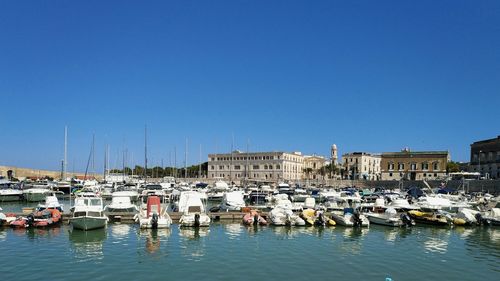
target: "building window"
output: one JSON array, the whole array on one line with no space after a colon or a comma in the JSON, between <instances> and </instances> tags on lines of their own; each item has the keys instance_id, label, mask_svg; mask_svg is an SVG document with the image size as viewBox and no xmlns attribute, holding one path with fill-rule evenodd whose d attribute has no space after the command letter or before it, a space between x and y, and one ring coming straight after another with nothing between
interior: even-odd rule
<instances>
[{"instance_id":1,"label":"building window","mask_svg":"<svg viewBox=\"0 0 500 281\"><path fill-rule=\"evenodd\" d=\"M433 170L439 170L439 163L438 162L434 162L433 165Z\"/></svg>"},{"instance_id":2,"label":"building window","mask_svg":"<svg viewBox=\"0 0 500 281\"><path fill-rule=\"evenodd\" d=\"M214 166L212 164L211 169L212 170L214 170Z\"/></svg>"},{"instance_id":3,"label":"building window","mask_svg":"<svg viewBox=\"0 0 500 281\"><path fill-rule=\"evenodd\" d=\"M394 163L389 163L388 166L388 170L394 170Z\"/></svg>"},{"instance_id":4,"label":"building window","mask_svg":"<svg viewBox=\"0 0 500 281\"><path fill-rule=\"evenodd\" d=\"M415 163L411 163L410 165L410 169L413 171L417 170L417 164Z\"/></svg>"},{"instance_id":5,"label":"building window","mask_svg":"<svg viewBox=\"0 0 500 281\"><path fill-rule=\"evenodd\" d=\"M225 167L221 165L220 167L219 165L219 170L223 170L224 168Z\"/></svg>"},{"instance_id":6,"label":"building window","mask_svg":"<svg viewBox=\"0 0 500 281\"><path fill-rule=\"evenodd\" d=\"M434 177L437 177L437 173L434 173Z\"/></svg>"},{"instance_id":7,"label":"building window","mask_svg":"<svg viewBox=\"0 0 500 281\"><path fill-rule=\"evenodd\" d=\"M269 167L269 169L273 169L273 165L269 165L268 169Z\"/></svg>"},{"instance_id":8,"label":"building window","mask_svg":"<svg viewBox=\"0 0 500 281\"><path fill-rule=\"evenodd\" d=\"M261 168L260 167L259 165L253 165L253 170L257 170Z\"/></svg>"},{"instance_id":9,"label":"building window","mask_svg":"<svg viewBox=\"0 0 500 281\"><path fill-rule=\"evenodd\" d=\"M426 162L424 162L421 164L422 170L428 170L429 168L429 164ZM424 175L425 177L425 174Z\"/></svg>"},{"instance_id":10,"label":"building window","mask_svg":"<svg viewBox=\"0 0 500 281\"><path fill-rule=\"evenodd\" d=\"M404 170L404 163L398 163L398 170Z\"/></svg>"},{"instance_id":11,"label":"building window","mask_svg":"<svg viewBox=\"0 0 500 281\"><path fill-rule=\"evenodd\" d=\"M280 165L278 163L276 166L276 169L280 169Z\"/></svg>"},{"instance_id":12,"label":"building window","mask_svg":"<svg viewBox=\"0 0 500 281\"><path fill-rule=\"evenodd\" d=\"M234 166L235 170L240 170L240 165L236 165Z\"/></svg>"}]
</instances>

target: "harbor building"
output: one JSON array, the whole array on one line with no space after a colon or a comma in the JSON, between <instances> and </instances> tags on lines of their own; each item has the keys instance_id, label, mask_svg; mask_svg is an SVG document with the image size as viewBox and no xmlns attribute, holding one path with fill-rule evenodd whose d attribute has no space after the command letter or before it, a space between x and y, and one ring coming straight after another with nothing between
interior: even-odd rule
<instances>
[{"instance_id":1,"label":"harbor building","mask_svg":"<svg viewBox=\"0 0 500 281\"><path fill-rule=\"evenodd\" d=\"M451 156L448 151L411 151L408 147L399 152L390 152L382 153L381 158L381 180L398 180L402 179L415 180L431 180L442 179L446 177L446 168Z\"/></svg>"},{"instance_id":2,"label":"harbor building","mask_svg":"<svg viewBox=\"0 0 500 281\"><path fill-rule=\"evenodd\" d=\"M344 176L346 179L363 180L380 180L381 176L381 155L364 152L354 152L350 153L342 154L342 161L344 172Z\"/></svg>"},{"instance_id":3,"label":"harbor building","mask_svg":"<svg viewBox=\"0 0 500 281\"><path fill-rule=\"evenodd\" d=\"M233 151L232 153L218 154L208 154L208 178L222 178L230 181L248 179L250 180L263 181L300 180L302 178L304 165L304 156L299 152L287 153L289 152L249 152Z\"/></svg>"},{"instance_id":4,"label":"harbor building","mask_svg":"<svg viewBox=\"0 0 500 281\"><path fill-rule=\"evenodd\" d=\"M489 139L475 142L471 144L470 153L470 159L469 172L479 172L481 175L481 177L495 179L500 179L500 136L496 137L498 138Z\"/></svg>"},{"instance_id":5,"label":"harbor building","mask_svg":"<svg viewBox=\"0 0 500 281\"><path fill-rule=\"evenodd\" d=\"M316 155L311 155L313 156L304 156L304 160L303 179L322 179L326 176L328 176L328 172L326 171L325 166L329 164L329 162L325 157Z\"/></svg>"}]
</instances>

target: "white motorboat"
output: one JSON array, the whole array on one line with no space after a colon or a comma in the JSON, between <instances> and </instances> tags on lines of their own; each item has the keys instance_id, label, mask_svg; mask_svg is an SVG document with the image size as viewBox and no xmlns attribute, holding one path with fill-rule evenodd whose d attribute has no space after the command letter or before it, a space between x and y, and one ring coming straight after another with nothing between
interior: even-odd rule
<instances>
[{"instance_id":1,"label":"white motorboat","mask_svg":"<svg viewBox=\"0 0 500 281\"><path fill-rule=\"evenodd\" d=\"M229 192L224 194L222 202L220 206L220 210L223 211L240 211L242 207L245 207L244 195L243 191L232 191L234 192Z\"/></svg>"},{"instance_id":2,"label":"white motorboat","mask_svg":"<svg viewBox=\"0 0 500 281\"><path fill-rule=\"evenodd\" d=\"M182 226L209 226L210 222L210 217L206 214L206 210L204 205L202 201L202 194L194 191L185 191L181 193L178 205L178 211L182 213L179 223Z\"/></svg>"},{"instance_id":3,"label":"white motorboat","mask_svg":"<svg viewBox=\"0 0 500 281\"><path fill-rule=\"evenodd\" d=\"M351 208L345 208L343 212L332 212L332 217L338 225L347 226L360 226L365 227L369 226L370 222L366 216L358 212L356 212Z\"/></svg>"},{"instance_id":4,"label":"white motorboat","mask_svg":"<svg viewBox=\"0 0 500 281\"><path fill-rule=\"evenodd\" d=\"M219 180L215 182L213 187L209 188L207 192L208 201L209 200L214 201L218 201L222 200L225 193L230 191L229 185L225 182L225 181Z\"/></svg>"},{"instance_id":5,"label":"white motorboat","mask_svg":"<svg viewBox=\"0 0 500 281\"><path fill-rule=\"evenodd\" d=\"M104 210L108 214L114 213L125 214L135 214L139 211L137 206L131 203L130 197L128 196L122 196L119 194L117 195L113 194L112 201L110 204L106 205Z\"/></svg>"},{"instance_id":6,"label":"white motorboat","mask_svg":"<svg viewBox=\"0 0 500 281\"><path fill-rule=\"evenodd\" d=\"M271 221L272 224L278 226L283 226L287 225L292 226L303 226L305 225L305 221L298 215L293 213L293 211L289 208L285 206L282 206L278 205L269 212L269 217Z\"/></svg>"},{"instance_id":7,"label":"white motorboat","mask_svg":"<svg viewBox=\"0 0 500 281\"><path fill-rule=\"evenodd\" d=\"M42 211L46 209L56 209L60 211L62 214L64 211L64 209L63 204L60 204L57 197L54 195L48 195L50 196L46 196L44 204L38 204L37 208L35 209L38 211Z\"/></svg>"},{"instance_id":8,"label":"white motorboat","mask_svg":"<svg viewBox=\"0 0 500 281\"><path fill-rule=\"evenodd\" d=\"M156 196L149 196L147 200L147 205L145 209L141 209L138 215L135 216L136 221L139 222L140 228L145 229L157 229L168 228L172 225L172 220L168 213L167 214L166 208L162 207L161 201L160 197Z\"/></svg>"},{"instance_id":9,"label":"white motorboat","mask_svg":"<svg viewBox=\"0 0 500 281\"><path fill-rule=\"evenodd\" d=\"M103 228L107 225L108 219L104 212L103 203L103 199L100 197L76 197L75 200L75 204L73 214L69 220L75 229L88 230Z\"/></svg>"},{"instance_id":10,"label":"white motorboat","mask_svg":"<svg viewBox=\"0 0 500 281\"><path fill-rule=\"evenodd\" d=\"M401 198L396 198L387 204L387 207L390 207L395 209L398 211L405 211L419 209L419 207L410 204L407 199Z\"/></svg>"},{"instance_id":11,"label":"white motorboat","mask_svg":"<svg viewBox=\"0 0 500 281\"><path fill-rule=\"evenodd\" d=\"M131 190L118 190L114 192L113 191L112 197L129 197L130 201L131 202L133 203L138 201L139 195L137 191Z\"/></svg>"},{"instance_id":12,"label":"white motorboat","mask_svg":"<svg viewBox=\"0 0 500 281\"><path fill-rule=\"evenodd\" d=\"M491 210L486 212L482 213L482 217L483 221L490 225L494 225L499 226L500 224L500 208L492 208Z\"/></svg>"},{"instance_id":13,"label":"white motorboat","mask_svg":"<svg viewBox=\"0 0 500 281\"><path fill-rule=\"evenodd\" d=\"M382 225L395 227L406 226L411 226L415 224L408 215L404 213L398 214L394 208L388 208L382 213L373 213L371 212L363 214L369 219L370 223Z\"/></svg>"},{"instance_id":14,"label":"white motorboat","mask_svg":"<svg viewBox=\"0 0 500 281\"><path fill-rule=\"evenodd\" d=\"M0 191L0 202L4 202L17 201L21 200L23 196L23 192L22 190L9 187L5 188L1 188Z\"/></svg>"},{"instance_id":15,"label":"white motorboat","mask_svg":"<svg viewBox=\"0 0 500 281\"><path fill-rule=\"evenodd\" d=\"M35 187L29 189L23 190L23 195L26 201L31 202L37 202L44 201L46 197L52 193L54 192L48 188L45 188Z\"/></svg>"}]
</instances>

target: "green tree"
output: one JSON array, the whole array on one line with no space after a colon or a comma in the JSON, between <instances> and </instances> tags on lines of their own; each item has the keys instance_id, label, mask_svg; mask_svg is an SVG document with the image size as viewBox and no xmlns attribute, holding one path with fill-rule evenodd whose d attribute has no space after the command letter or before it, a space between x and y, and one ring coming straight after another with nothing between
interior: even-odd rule
<instances>
[{"instance_id":1,"label":"green tree","mask_svg":"<svg viewBox=\"0 0 500 281\"><path fill-rule=\"evenodd\" d=\"M460 168L458 163L456 162L455 162L452 161L448 162L446 167L447 173L460 172Z\"/></svg>"}]
</instances>

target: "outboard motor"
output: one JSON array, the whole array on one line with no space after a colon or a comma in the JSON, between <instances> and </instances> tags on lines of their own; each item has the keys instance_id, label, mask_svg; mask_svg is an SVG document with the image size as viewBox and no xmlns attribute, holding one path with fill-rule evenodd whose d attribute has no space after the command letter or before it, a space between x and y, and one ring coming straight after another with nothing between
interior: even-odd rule
<instances>
[{"instance_id":1,"label":"outboard motor","mask_svg":"<svg viewBox=\"0 0 500 281\"><path fill-rule=\"evenodd\" d=\"M475 222L479 225L486 224L487 222L487 221L483 219L482 215L480 213L476 213L475 216L476 221L478 222Z\"/></svg>"},{"instance_id":2,"label":"outboard motor","mask_svg":"<svg viewBox=\"0 0 500 281\"><path fill-rule=\"evenodd\" d=\"M324 214L321 212L318 216L317 221L316 219L316 224L320 226L325 226L325 221Z\"/></svg>"},{"instance_id":3,"label":"outboard motor","mask_svg":"<svg viewBox=\"0 0 500 281\"><path fill-rule=\"evenodd\" d=\"M26 226L28 227L32 227L34 223L34 216L33 214L29 214L26 218Z\"/></svg>"},{"instance_id":4,"label":"outboard motor","mask_svg":"<svg viewBox=\"0 0 500 281\"><path fill-rule=\"evenodd\" d=\"M255 213L253 220L253 224L254 226L258 225L259 221L259 216L256 214Z\"/></svg>"},{"instance_id":5,"label":"outboard motor","mask_svg":"<svg viewBox=\"0 0 500 281\"><path fill-rule=\"evenodd\" d=\"M195 228L196 227L200 226L200 214L195 214L194 219L195 219L194 224Z\"/></svg>"},{"instance_id":6,"label":"outboard motor","mask_svg":"<svg viewBox=\"0 0 500 281\"><path fill-rule=\"evenodd\" d=\"M354 226L356 227L361 226L362 226L362 219L361 221L360 216L358 212L355 212L353 215Z\"/></svg>"},{"instance_id":7,"label":"outboard motor","mask_svg":"<svg viewBox=\"0 0 500 281\"><path fill-rule=\"evenodd\" d=\"M402 221L405 226L412 226L414 225L414 221L410 218L408 214L404 213L403 215L402 213L400 217Z\"/></svg>"},{"instance_id":8,"label":"outboard motor","mask_svg":"<svg viewBox=\"0 0 500 281\"><path fill-rule=\"evenodd\" d=\"M152 228L153 229L157 229L158 227L158 215L157 213L153 213L152 216L151 220Z\"/></svg>"}]
</instances>

